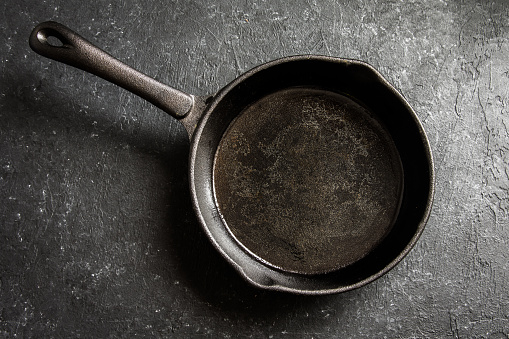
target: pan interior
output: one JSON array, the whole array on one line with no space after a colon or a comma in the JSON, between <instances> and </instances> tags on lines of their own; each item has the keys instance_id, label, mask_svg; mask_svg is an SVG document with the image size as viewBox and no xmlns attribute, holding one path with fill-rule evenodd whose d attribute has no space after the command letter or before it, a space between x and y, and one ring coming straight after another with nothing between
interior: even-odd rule
<instances>
[{"instance_id":1,"label":"pan interior","mask_svg":"<svg viewBox=\"0 0 509 339\"><path fill-rule=\"evenodd\" d=\"M244 249L267 264L285 271L306 274L326 273L349 265L364 257L376 247L389 232L398 214L403 190L403 170L396 147L389 134L373 113L345 95L319 89L298 87L278 91L264 97L245 108L230 124L222 138L216 152L213 173L214 192L217 206L227 229Z\"/></svg>"}]
</instances>

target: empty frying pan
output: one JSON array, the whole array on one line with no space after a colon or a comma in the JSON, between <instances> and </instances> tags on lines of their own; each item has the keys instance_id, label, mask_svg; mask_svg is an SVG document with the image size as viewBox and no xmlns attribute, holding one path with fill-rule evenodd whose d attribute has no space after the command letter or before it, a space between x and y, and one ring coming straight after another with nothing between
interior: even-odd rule
<instances>
[{"instance_id":1,"label":"empty frying pan","mask_svg":"<svg viewBox=\"0 0 509 339\"><path fill-rule=\"evenodd\" d=\"M434 188L433 160L427 137L415 113L405 99L372 67L364 62L316 55L292 56L265 63L243 74L211 97L199 97L183 93L134 70L96 47L63 25L46 21L34 28L29 40L31 48L39 54L90 72L127 89L154 104L182 122L192 140L189 164L189 181L195 211L206 234L216 248L247 281L261 288L307 294L322 294L342 292L365 285L389 271L411 250L422 232L430 212Z\"/></svg>"}]
</instances>

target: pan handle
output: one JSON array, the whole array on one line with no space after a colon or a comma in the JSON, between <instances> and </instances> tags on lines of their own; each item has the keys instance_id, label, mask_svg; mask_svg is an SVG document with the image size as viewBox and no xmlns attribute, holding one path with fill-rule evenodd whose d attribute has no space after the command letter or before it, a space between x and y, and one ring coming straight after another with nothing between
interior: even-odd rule
<instances>
[{"instance_id":1,"label":"pan handle","mask_svg":"<svg viewBox=\"0 0 509 339\"><path fill-rule=\"evenodd\" d=\"M48 21L41 23L34 28L30 36L29 42L30 46L36 53L49 58L75 67L96 75L115 84L120 86L141 97L178 119L184 118L192 109L194 104L194 97L161 83L146 75L128 66L92 44L69 28L57 22Z\"/></svg>"}]
</instances>

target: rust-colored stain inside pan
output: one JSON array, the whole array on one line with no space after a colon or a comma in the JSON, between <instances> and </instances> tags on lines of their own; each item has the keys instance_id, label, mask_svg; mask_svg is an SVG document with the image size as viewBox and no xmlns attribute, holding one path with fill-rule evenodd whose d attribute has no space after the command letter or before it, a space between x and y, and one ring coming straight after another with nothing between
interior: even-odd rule
<instances>
[{"instance_id":1,"label":"rust-colored stain inside pan","mask_svg":"<svg viewBox=\"0 0 509 339\"><path fill-rule=\"evenodd\" d=\"M403 174L398 152L387 131L368 110L346 96L316 89L292 88L268 95L245 109L230 125L224 135L217 150L214 168L214 185L216 202L223 219L234 238L253 255L282 270L304 274L324 273L349 265L367 255L385 236L390 230L399 210L403 187Z\"/></svg>"}]
</instances>

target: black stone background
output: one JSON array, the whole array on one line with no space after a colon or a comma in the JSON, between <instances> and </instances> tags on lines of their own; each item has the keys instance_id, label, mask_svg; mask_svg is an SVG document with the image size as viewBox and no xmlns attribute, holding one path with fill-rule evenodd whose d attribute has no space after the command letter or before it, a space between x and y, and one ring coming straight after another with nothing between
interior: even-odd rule
<instances>
[{"instance_id":1,"label":"black stone background","mask_svg":"<svg viewBox=\"0 0 509 339\"><path fill-rule=\"evenodd\" d=\"M509 2L460 0L362 1L301 0L283 1L161 1L5 0L0 5L0 337L110 338L123 337L383 338L509 338L509 219ZM50 19L62 22L118 58L165 83L197 95L211 94L251 67L282 56L310 53L360 59L371 63L399 89L416 110L430 138L436 166L436 197L430 220L417 246L397 267L376 282L355 291L333 296L309 297L261 291L247 285L210 245L194 216L187 187L188 139L181 124L146 102L94 76L36 55L28 48L28 34L37 23Z\"/></svg>"}]
</instances>

